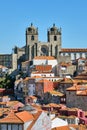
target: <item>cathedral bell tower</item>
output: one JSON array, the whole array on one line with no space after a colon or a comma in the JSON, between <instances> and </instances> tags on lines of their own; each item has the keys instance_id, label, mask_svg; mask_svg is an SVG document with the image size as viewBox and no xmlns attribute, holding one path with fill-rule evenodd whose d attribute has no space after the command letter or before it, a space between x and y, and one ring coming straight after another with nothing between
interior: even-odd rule
<instances>
[{"instance_id":1,"label":"cathedral bell tower","mask_svg":"<svg viewBox=\"0 0 87 130\"><path fill-rule=\"evenodd\" d=\"M26 29L26 51L25 49L26 53L26 60L30 60L36 56L37 55L36 52L37 54L36 48L37 50L38 36L38 28L35 28L31 22L31 26Z\"/></svg>"},{"instance_id":2,"label":"cathedral bell tower","mask_svg":"<svg viewBox=\"0 0 87 130\"><path fill-rule=\"evenodd\" d=\"M53 28L52 26L48 31L47 34L49 45L49 55L51 56L55 56L55 58L58 58L59 54L59 53L61 50L61 27L60 29L55 26L55 24L53 24Z\"/></svg>"}]
</instances>

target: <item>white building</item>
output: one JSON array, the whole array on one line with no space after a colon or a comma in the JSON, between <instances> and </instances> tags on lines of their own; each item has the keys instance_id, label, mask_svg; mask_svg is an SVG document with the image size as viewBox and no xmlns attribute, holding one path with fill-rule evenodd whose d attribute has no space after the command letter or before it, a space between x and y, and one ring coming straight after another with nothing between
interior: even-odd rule
<instances>
[{"instance_id":1,"label":"white building","mask_svg":"<svg viewBox=\"0 0 87 130\"><path fill-rule=\"evenodd\" d=\"M55 74L57 74L57 66L58 62L57 59L53 58L55 57L49 56L38 56L34 58L33 61L33 66L38 65L52 65L52 72Z\"/></svg>"}]
</instances>

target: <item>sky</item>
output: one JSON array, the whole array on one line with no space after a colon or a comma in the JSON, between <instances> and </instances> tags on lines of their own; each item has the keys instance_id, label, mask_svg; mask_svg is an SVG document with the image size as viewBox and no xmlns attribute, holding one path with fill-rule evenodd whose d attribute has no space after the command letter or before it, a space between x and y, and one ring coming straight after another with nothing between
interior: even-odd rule
<instances>
[{"instance_id":1,"label":"sky","mask_svg":"<svg viewBox=\"0 0 87 130\"><path fill-rule=\"evenodd\" d=\"M32 22L35 27L38 27L39 35L39 41L46 42L47 42L47 29L53 26L53 24L59 28L61 27L62 29L62 48L87 48L87 0L0 0L0 54L10 54L12 53L12 49L16 46L21 47L25 46L26 42L25 35L26 28L30 26Z\"/></svg>"}]
</instances>

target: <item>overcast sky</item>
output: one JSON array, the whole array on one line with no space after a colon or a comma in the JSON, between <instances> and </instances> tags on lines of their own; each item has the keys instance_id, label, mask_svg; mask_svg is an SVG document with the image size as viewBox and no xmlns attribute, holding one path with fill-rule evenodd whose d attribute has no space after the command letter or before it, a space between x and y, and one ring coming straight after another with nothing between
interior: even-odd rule
<instances>
[{"instance_id":1,"label":"overcast sky","mask_svg":"<svg viewBox=\"0 0 87 130\"><path fill-rule=\"evenodd\" d=\"M15 45L19 47L25 46L25 31L27 27L31 25L32 22L35 27L38 27L39 35L39 41L43 41L46 42L47 40L47 29L53 26L54 22L57 27L62 28L62 48L87 48L87 0L0 0L0 54L8 54L12 53L12 47L13 49Z\"/></svg>"}]
</instances>

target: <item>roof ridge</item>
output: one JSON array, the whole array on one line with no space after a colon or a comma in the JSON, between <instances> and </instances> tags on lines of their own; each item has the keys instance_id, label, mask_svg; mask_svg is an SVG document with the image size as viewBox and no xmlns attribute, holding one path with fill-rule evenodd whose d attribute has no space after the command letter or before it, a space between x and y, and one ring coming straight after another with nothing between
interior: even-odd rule
<instances>
[{"instance_id":1,"label":"roof ridge","mask_svg":"<svg viewBox=\"0 0 87 130\"><path fill-rule=\"evenodd\" d=\"M18 118L13 110L9 111L11 112L5 117L6 118L0 119L0 123L8 122L13 123L17 122L18 123L23 123L23 121L19 118ZM16 120L16 121L13 120L17 119Z\"/></svg>"}]
</instances>

